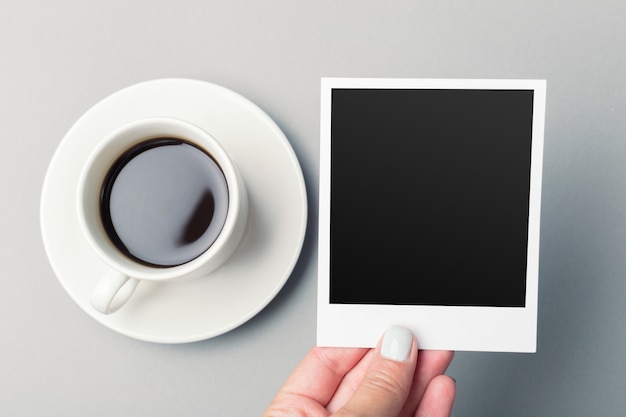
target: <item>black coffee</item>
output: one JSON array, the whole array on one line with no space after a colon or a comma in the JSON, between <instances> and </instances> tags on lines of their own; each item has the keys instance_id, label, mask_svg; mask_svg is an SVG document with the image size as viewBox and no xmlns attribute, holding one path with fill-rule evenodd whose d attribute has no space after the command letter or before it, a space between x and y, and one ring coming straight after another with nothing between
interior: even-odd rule
<instances>
[{"instance_id":1,"label":"black coffee","mask_svg":"<svg viewBox=\"0 0 626 417\"><path fill-rule=\"evenodd\" d=\"M217 238L225 222L228 206L228 189L225 178L218 164L204 151L185 141L173 138L159 138L144 142L131 148L114 163L104 182L101 194L101 216L108 236L120 251L138 262L152 266L165 267L180 265L196 258L208 249Z\"/></svg>"}]
</instances>

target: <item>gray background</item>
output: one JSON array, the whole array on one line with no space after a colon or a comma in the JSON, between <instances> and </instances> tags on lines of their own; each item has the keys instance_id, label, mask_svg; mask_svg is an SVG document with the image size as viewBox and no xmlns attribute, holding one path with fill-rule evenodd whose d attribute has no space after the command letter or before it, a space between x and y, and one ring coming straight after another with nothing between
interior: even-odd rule
<instances>
[{"instance_id":1,"label":"gray background","mask_svg":"<svg viewBox=\"0 0 626 417\"><path fill-rule=\"evenodd\" d=\"M457 352L449 372L459 382L454 416L619 416L626 410L625 298L626 178L625 104L626 94L626 4L621 0L563 2L553 0L503 1L291 1L146 0L93 2L73 0L3 2L0 10L0 189L2 193L0 308L0 414L4 416L259 416L293 368L315 342L315 321L319 131L319 81L322 76L375 77L543 78L548 80L540 272L538 354ZM47 262L39 232L39 200L44 174L52 154L68 129L87 109L107 95L137 82L164 77L189 77L213 82L237 91L262 107L283 129L299 157L306 179L310 210L309 230L298 266L282 292L265 310L240 328L210 340L184 345L161 345L134 340L105 328L85 314L62 289Z\"/></svg>"}]
</instances>

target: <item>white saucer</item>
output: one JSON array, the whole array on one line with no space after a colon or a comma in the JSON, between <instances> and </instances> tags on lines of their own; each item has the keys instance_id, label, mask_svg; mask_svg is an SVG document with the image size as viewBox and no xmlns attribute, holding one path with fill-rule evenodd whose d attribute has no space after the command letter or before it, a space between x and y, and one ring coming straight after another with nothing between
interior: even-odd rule
<instances>
[{"instance_id":1,"label":"white saucer","mask_svg":"<svg viewBox=\"0 0 626 417\"><path fill-rule=\"evenodd\" d=\"M41 226L44 245L53 269L63 287L75 302L92 317L110 329L140 340L163 343L183 343L207 339L224 333L246 322L266 306L283 287L298 259L305 235L307 215L306 191L302 172L296 156L284 134L265 112L245 98L225 88L207 82L184 79L161 79L137 84L115 93L101 101L83 115L66 134L50 163L43 186L41 201ZM222 267L205 277L193 280L162 284L142 282L129 302L119 312L109 315L98 314L90 305L89 297L97 281L108 268L92 250L79 229L76 208L76 189L79 172L88 155L101 138L120 125L138 118L150 116L176 117L195 123L217 138L233 159L243 178L249 194L251 214L249 228L240 247Z\"/></svg>"}]
</instances>

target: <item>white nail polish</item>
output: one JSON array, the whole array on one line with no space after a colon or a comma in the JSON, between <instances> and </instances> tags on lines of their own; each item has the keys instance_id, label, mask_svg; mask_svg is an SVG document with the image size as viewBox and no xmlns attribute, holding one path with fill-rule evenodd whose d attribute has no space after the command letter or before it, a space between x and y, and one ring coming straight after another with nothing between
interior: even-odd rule
<instances>
[{"instance_id":1,"label":"white nail polish","mask_svg":"<svg viewBox=\"0 0 626 417\"><path fill-rule=\"evenodd\" d=\"M408 359L411 349L413 336L410 330L403 326L393 325L388 328L383 339L381 347L381 355L386 358L399 362L403 362Z\"/></svg>"}]
</instances>

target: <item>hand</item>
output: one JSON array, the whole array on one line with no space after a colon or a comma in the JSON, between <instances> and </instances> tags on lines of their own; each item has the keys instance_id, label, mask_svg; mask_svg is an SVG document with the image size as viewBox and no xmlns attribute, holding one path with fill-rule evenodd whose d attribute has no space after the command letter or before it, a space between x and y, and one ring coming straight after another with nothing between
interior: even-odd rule
<instances>
[{"instance_id":1,"label":"hand","mask_svg":"<svg viewBox=\"0 0 626 417\"><path fill-rule=\"evenodd\" d=\"M375 349L314 347L288 379L266 411L264 417L372 417L450 417L457 388L453 379L443 374L453 358L453 351L419 351L413 336L407 328L392 325L387 331Z\"/></svg>"}]
</instances>

